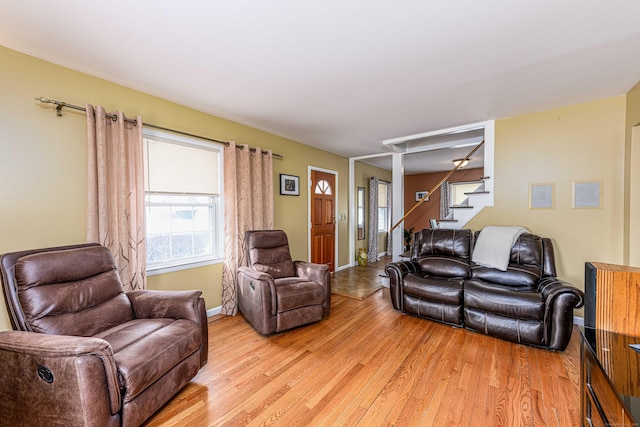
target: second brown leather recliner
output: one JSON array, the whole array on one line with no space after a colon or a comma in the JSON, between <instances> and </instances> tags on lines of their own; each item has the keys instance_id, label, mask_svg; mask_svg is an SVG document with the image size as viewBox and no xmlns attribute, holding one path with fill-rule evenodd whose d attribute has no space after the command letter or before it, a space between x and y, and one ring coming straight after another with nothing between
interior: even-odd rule
<instances>
[{"instance_id":1,"label":"second brown leather recliner","mask_svg":"<svg viewBox=\"0 0 640 427\"><path fill-rule=\"evenodd\" d=\"M330 314L331 284L328 266L300 261L292 261L287 236L283 230L256 230L245 232L246 253L248 266L238 267L238 302L240 311L253 327L263 334L270 334L318 321Z\"/></svg>"}]
</instances>

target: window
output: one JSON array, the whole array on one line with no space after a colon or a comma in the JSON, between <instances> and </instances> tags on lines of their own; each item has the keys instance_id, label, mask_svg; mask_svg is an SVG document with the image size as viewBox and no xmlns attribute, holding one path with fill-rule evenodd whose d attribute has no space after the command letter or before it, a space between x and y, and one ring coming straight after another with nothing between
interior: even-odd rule
<instances>
[{"instance_id":1,"label":"window","mask_svg":"<svg viewBox=\"0 0 640 427\"><path fill-rule=\"evenodd\" d=\"M221 192L222 180L222 146L217 144L175 134L148 129L144 129L144 159L147 260L147 270L151 273L171 271L210 263L222 257L223 221Z\"/></svg>"},{"instance_id":2,"label":"window","mask_svg":"<svg viewBox=\"0 0 640 427\"><path fill-rule=\"evenodd\" d=\"M387 202L387 183L378 183L378 232L386 232L389 227L388 207Z\"/></svg>"},{"instance_id":3,"label":"window","mask_svg":"<svg viewBox=\"0 0 640 427\"><path fill-rule=\"evenodd\" d=\"M473 181L471 182L453 182L449 183L450 195L450 206L457 206L464 205L468 197L466 193L477 191L479 187L482 183L479 181Z\"/></svg>"}]
</instances>

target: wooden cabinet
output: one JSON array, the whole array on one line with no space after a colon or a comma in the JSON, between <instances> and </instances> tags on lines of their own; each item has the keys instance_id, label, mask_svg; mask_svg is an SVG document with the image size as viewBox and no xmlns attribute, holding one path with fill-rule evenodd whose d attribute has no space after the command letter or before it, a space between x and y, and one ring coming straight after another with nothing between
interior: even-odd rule
<instances>
[{"instance_id":1,"label":"wooden cabinet","mask_svg":"<svg viewBox=\"0 0 640 427\"><path fill-rule=\"evenodd\" d=\"M585 265L585 293L584 316L585 326L631 335L640 336L640 268L588 261Z\"/></svg>"},{"instance_id":2,"label":"wooden cabinet","mask_svg":"<svg viewBox=\"0 0 640 427\"><path fill-rule=\"evenodd\" d=\"M630 336L608 331L597 330L592 328L582 328L581 369L582 417L584 426L637 426L640 419L640 383L638 366L640 362L640 354L628 345L640 343L640 337Z\"/></svg>"}]
</instances>

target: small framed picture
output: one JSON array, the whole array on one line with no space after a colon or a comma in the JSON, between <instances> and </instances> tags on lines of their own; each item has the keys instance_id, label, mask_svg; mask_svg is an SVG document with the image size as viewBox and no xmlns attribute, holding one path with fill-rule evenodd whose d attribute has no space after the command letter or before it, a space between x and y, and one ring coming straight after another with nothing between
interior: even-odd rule
<instances>
[{"instance_id":1,"label":"small framed picture","mask_svg":"<svg viewBox=\"0 0 640 427\"><path fill-rule=\"evenodd\" d=\"M428 201L429 199L429 195L428 197L429 192L427 191L418 191L416 192L415 193L415 201L417 202L426 197L426 200L424 201Z\"/></svg>"},{"instance_id":2,"label":"small framed picture","mask_svg":"<svg viewBox=\"0 0 640 427\"><path fill-rule=\"evenodd\" d=\"M595 180L593 181L577 181L572 183L573 196L572 204L572 208L577 209L586 209L601 208L603 203L603 180Z\"/></svg>"},{"instance_id":3,"label":"small framed picture","mask_svg":"<svg viewBox=\"0 0 640 427\"><path fill-rule=\"evenodd\" d=\"M282 174L280 174L280 195L288 195L299 196L299 190L300 192L299 183L299 177L297 176Z\"/></svg>"},{"instance_id":4,"label":"small framed picture","mask_svg":"<svg viewBox=\"0 0 640 427\"><path fill-rule=\"evenodd\" d=\"M529 185L529 209L554 209L555 203L555 183L538 183Z\"/></svg>"}]
</instances>

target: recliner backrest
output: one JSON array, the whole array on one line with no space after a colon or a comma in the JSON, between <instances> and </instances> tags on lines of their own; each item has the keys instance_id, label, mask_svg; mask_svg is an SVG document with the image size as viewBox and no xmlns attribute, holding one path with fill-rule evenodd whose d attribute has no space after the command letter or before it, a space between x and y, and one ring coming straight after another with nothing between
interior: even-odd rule
<instances>
[{"instance_id":1,"label":"recliner backrest","mask_svg":"<svg viewBox=\"0 0 640 427\"><path fill-rule=\"evenodd\" d=\"M51 248L41 251L29 251L22 254L12 254L2 262L2 276L5 293L14 293L5 296L9 310L13 317L12 322L17 329L50 334L82 336L91 336L117 325L133 319L133 312L119 277L114 258L108 248L98 245L79 245L70 247Z\"/></svg>"},{"instance_id":2,"label":"recliner backrest","mask_svg":"<svg viewBox=\"0 0 640 427\"><path fill-rule=\"evenodd\" d=\"M470 273L471 236L472 236L471 230L467 229L460 230L446 229L424 229L414 234L412 250L412 259L418 263L423 273L444 277L467 277Z\"/></svg>"},{"instance_id":3,"label":"recliner backrest","mask_svg":"<svg viewBox=\"0 0 640 427\"><path fill-rule=\"evenodd\" d=\"M550 239L541 237L537 235L529 233L521 234L512 247L510 253L509 265L506 272L495 269L474 265L472 265L472 277L491 282L513 286L522 286L531 287L535 286L541 277L555 277L555 265L553 247ZM476 231L473 241L477 241L480 231Z\"/></svg>"},{"instance_id":4,"label":"recliner backrest","mask_svg":"<svg viewBox=\"0 0 640 427\"><path fill-rule=\"evenodd\" d=\"M281 230L250 230L245 233L245 242L248 266L258 271L271 275L274 279L288 277L296 277L294 265L290 252L286 233Z\"/></svg>"}]
</instances>

